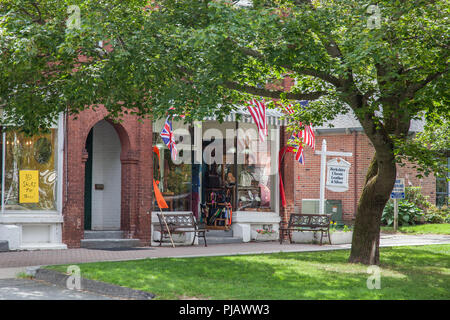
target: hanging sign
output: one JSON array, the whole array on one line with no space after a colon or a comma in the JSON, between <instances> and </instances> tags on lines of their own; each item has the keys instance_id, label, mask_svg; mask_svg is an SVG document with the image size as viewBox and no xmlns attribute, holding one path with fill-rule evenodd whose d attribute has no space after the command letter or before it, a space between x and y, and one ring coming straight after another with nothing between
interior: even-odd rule
<instances>
[{"instance_id":1,"label":"hanging sign","mask_svg":"<svg viewBox=\"0 0 450 320\"><path fill-rule=\"evenodd\" d=\"M39 170L19 170L19 203L39 203Z\"/></svg>"},{"instance_id":2,"label":"hanging sign","mask_svg":"<svg viewBox=\"0 0 450 320\"><path fill-rule=\"evenodd\" d=\"M348 182L348 177L351 164L341 158L335 158L327 162L327 173L326 188L331 191L338 192L344 192L349 189Z\"/></svg>"}]
</instances>

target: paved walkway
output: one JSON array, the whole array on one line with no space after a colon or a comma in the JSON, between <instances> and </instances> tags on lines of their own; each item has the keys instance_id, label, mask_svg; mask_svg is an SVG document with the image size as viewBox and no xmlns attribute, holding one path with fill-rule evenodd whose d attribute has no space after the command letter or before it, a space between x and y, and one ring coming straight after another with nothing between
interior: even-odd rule
<instances>
[{"instance_id":1,"label":"paved walkway","mask_svg":"<svg viewBox=\"0 0 450 320\"><path fill-rule=\"evenodd\" d=\"M111 300L112 298L96 294L88 293L88 292L65 289L49 283L39 281L24 279L4 279L0 281L0 300Z\"/></svg>"},{"instance_id":2,"label":"paved walkway","mask_svg":"<svg viewBox=\"0 0 450 320\"><path fill-rule=\"evenodd\" d=\"M233 244L217 244L206 247L202 246L180 246L173 248L169 246L136 248L129 250L108 250L86 249L51 250L33 251L5 252L0 253L0 278L8 278L7 274L24 271L26 266L36 266L62 264L72 264L103 261L118 261L150 258L179 257L215 256L228 255L253 254L284 252L298 252L332 250L349 249L351 244L341 245L325 245L321 246L314 244L293 244L285 243L280 246L279 242L272 241L270 242L256 242ZM413 245L444 244L450 244L450 235L394 235L382 234L380 242L381 247Z\"/></svg>"}]
</instances>

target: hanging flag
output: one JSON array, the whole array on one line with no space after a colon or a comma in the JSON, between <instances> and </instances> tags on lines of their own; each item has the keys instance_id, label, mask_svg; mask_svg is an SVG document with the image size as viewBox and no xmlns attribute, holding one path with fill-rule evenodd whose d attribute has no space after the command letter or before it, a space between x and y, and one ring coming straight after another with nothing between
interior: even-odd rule
<instances>
[{"instance_id":1,"label":"hanging flag","mask_svg":"<svg viewBox=\"0 0 450 320\"><path fill-rule=\"evenodd\" d=\"M185 118L185 115L179 115L175 114L174 113L173 118L179 117L183 119ZM175 108L174 107L170 107L169 110L175 110Z\"/></svg>"},{"instance_id":2,"label":"hanging flag","mask_svg":"<svg viewBox=\"0 0 450 320\"><path fill-rule=\"evenodd\" d=\"M303 150L303 146L298 146L297 148L297 152L295 156L296 161L300 162L299 163L304 165L304 159Z\"/></svg>"},{"instance_id":3,"label":"hanging flag","mask_svg":"<svg viewBox=\"0 0 450 320\"><path fill-rule=\"evenodd\" d=\"M251 101L247 102L248 104L248 109L256 124L257 125L260 139L261 142L265 142L265 138L268 134L267 122L266 111L266 106L264 102L262 102L258 101L254 99Z\"/></svg>"},{"instance_id":4,"label":"hanging flag","mask_svg":"<svg viewBox=\"0 0 450 320\"><path fill-rule=\"evenodd\" d=\"M315 150L315 136L314 131L311 124L309 126L305 126L303 130L299 132L298 137L302 139L302 140L305 144L306 145L310 147L314 150ZM302 125L302 123L299 124Z\"/></svg>"},{"instance_id":5,"label":"hanging flag","mask_svg":"<svg viewBox=\"0 0 450 320\"><path fill-rule=\"evenodd\" d=\"M154 179L153 180L153 187L155 195L155 196L158 206L160 209L169 208L163 196L156 183Z\"/></svg>"},{"instance_id":6,"label":"hanging flag","mask_svg":"<svg viewBox=\"0 0 450 320\"><path fill-rule=\"evenodd\" d=\"M169 120L170 115L166 120L160 135L161 136L163 141L169 149L171 153L172 160L174 161L176 160L177 152L174 136L172 129L172 121Z\"/></svg>"},{"instance_id":7,"label":"hanging flag","mask_svg":"<svg viewBox=\"0 0 450 320\"><path fill-rule=\"evenodd\" d=\"M308 125L310 126L305 126L303 130L298 133L294 133L290 139L293 140L296 138L300 138L304 144L310 147L315 151L315 136L312 124ZM295 158L299 163L304 164L303 146L297 146L296 144L295 149L297 149ZM284 110L289 114L293 114L294 112L293 108L291 104L287 106L283 106ZM301 107L306 107L309 101L305 100L300 102ZM302 124L300 121L300 127Z\"/></svg>"}]
</instances>

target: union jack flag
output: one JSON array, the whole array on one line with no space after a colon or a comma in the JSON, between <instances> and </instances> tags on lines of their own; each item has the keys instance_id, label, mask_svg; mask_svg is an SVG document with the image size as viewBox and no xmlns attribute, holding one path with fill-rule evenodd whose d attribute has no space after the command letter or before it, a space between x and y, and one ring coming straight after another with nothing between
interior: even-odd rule
<instances>
[{"instance_id":1,"label":"union jack flag","mask_svg":"<svg viewBox=\"0 0 450 320\"><path fill-rule=\"evenodd\" d=\"M304 164L304 163L303 146L298 146L298 150L295 156L296 162L297 160L300 164Z\"/></svg>"},{"instance_id":2,"label":"union jack flag","mask_svg":"<svg viewBox=\"0 0 450 320\"><path fill-rule=\"evenodd\" d=\"M172 121L169 120L170 115L168 118L167 116L165 123L161 132L160 135L163 141L169 149L171 153L172 160L175 161L177 156L177 151L173 132L172 127Z\"/></svg>"}]
</instances>

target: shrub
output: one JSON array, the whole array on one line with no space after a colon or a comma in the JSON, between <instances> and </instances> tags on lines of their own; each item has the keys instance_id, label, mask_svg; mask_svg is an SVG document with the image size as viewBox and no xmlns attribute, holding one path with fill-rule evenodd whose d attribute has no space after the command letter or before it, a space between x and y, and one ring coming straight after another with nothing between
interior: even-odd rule
<instances>
[{"instance_id":1,"label":"shrub","mask_svg":"<svg viewBox=\"0 0 450 320\"><path fill-rule=\"evenodd\" d=\"M430 223L450 223L450 209L448 206L444 206L440 208L434 205L431 205L427 210L425 214L424 213L424 218L425 222Z\"/></svg>"},{"instance_id":2,"label":"shrub","mask_svg":"<svg viewBox=\"0 0 450 320\"><path fill-rule=\"evenodd\" d=\"M398 214L398 225L408 225L412 224L413 225L420 220L423 215L423 211L413 203L406 200L400 200L398 207L399 207ZM383 224L389 226L393 225L394 219L394 202L391 200L389 200L385 207L383 211L381 222Z\"/></svg>"},{"instance_id":3,"label":"shrub","mask_svg":"<svg viewBox=\"0 0 450 320\"><path fill-rule=\"evenodd\" d=\"M406 187L405 190L405 200L412 203L417 207L423 210L425 210L430 207L433 205L428 201L429 197L430 196L424 196L421 192L422 188L420 187Z\"/></svg>"}]
</instances>

